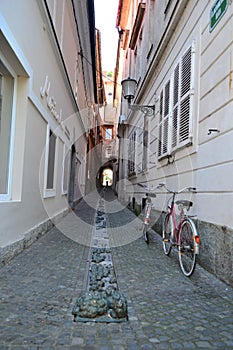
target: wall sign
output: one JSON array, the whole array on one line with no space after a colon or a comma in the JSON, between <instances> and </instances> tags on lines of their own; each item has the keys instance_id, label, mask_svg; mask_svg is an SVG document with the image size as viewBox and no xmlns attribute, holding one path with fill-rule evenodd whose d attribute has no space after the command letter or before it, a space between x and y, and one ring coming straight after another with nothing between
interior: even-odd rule
<instances>
[{"instance_id":1,"label":"wall sign","mask_svg":"<svg viewBox=\"0 0 233 350\"><path fill-rule=\"evenodd\" d=\"M50 96L50 83L48 79L48 76L46 76L45 81L43 86L41 86L40 91L41 98L46 98L47 106L49 109L54 118L58 121L61 122L62 118L62 112L61 108L59 112L58 113L56 106L56 101L53 96Z\"/></svg>"},{"instance_id":2,"label":"wall sign","mask_svg":"<svg viewBox=\"0 0 233 350\"><path fill-rule=\"evenodd\" d=\"M223 16L227 10L228 6L229 0L217 0L211 9L210 14L210 27L209 31L211 32L215 27Z\"/></svg>"}]
</instances>

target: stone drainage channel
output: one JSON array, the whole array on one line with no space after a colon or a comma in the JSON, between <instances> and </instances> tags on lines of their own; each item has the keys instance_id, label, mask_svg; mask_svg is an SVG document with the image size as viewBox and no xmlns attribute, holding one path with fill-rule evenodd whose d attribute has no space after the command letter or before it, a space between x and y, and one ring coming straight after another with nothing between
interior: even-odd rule
<instances>
[{"instance_id":1,"label":"stone drainage channel","mask_svg":"<svg viewBox=\"0 0 233 350\"><path fill-rule=\"evenodd\" d=\"M111 250L109 242L109 237L107 232L106 217L103 198L101 197L95 217L95 225L93 231L93 241L89 253L88 272L86 278L86 291L77 299L72 312L75 322L120 322L128 320L127 307L127 301L123 294L119 290L113 264Z\"/></svg>"}]
</instances>

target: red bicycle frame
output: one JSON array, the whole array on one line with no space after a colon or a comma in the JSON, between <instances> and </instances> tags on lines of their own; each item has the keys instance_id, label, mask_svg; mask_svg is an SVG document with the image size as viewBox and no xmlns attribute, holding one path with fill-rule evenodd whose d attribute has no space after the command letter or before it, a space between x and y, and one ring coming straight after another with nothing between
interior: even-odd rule
<instances>
[{"instance_id":1,"label":"red bicycle frame","mask_svg":"<svg viewBox=\"0 0 233 350\"><path fill-rule=\"evenodd\" d=\"M182 211L180 217L179 223L177 226L177 219L175 211L175 198L176 194L174 193L171 198L171 203L172 204L168 205L169 209L169 215L173 216L172 217L173 225L174 225L172 234L171 235L172 239L174 236L177 246L178 244L179 235L183 220L183 218Z\"/></svg>"}]
</instances>

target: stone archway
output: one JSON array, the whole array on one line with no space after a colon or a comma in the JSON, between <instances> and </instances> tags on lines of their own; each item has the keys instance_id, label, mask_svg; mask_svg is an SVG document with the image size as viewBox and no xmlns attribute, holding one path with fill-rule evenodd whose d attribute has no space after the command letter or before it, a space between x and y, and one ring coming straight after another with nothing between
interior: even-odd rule
<instances>
[{"instance_id":1,"label":"stone archway","mask_svg":"<svg viewBox=\"0 0 233 350\"><path fill-rule=\"evenodd\" d=\"M97 184L97 188L110 187L114 190L115 190L116 178L117 174L116 173L116 160L111 160L102 165L99 169L96 178Z\"/></svg>"}]
</instances>

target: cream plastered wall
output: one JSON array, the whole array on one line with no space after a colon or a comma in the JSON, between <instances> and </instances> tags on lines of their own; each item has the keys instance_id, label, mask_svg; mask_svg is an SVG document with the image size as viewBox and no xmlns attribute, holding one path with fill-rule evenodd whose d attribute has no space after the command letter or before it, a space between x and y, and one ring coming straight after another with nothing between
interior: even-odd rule
<instances>
[{"instance_id":1,"label":"cream plastered wall","mask_svg":"<svg viewBox=\"0 0 233 350\"><path fill-rule=\"evenodd\" d=\"M20 240L32 228L64 211L68 208L67 196L62 193L62 179L63 145L66 144L68 148L75 143L80 159L85 161L86 144L83 127L78 114L78 109L56 46L53 39L43 7L37 5L41 2L27 0L14 2L14 11L7 1L2 0L0 5L1 27L1 33L7 43L8 50L3 53L13 67L19 75L18 90L16 96L16 120L13 126L15 139L13 152L12 191L10 200L0 203L0 219L1 223L0 236L0 246L3 247ZM44 154L48 124L57 137L57 144L56 180L55 193L52 197L44 198L44 177L45 163ZM85 175L83 171L81 181L85 183ZM79 93L84 94L81 88Z\"/></svg>"}]
</instances>

